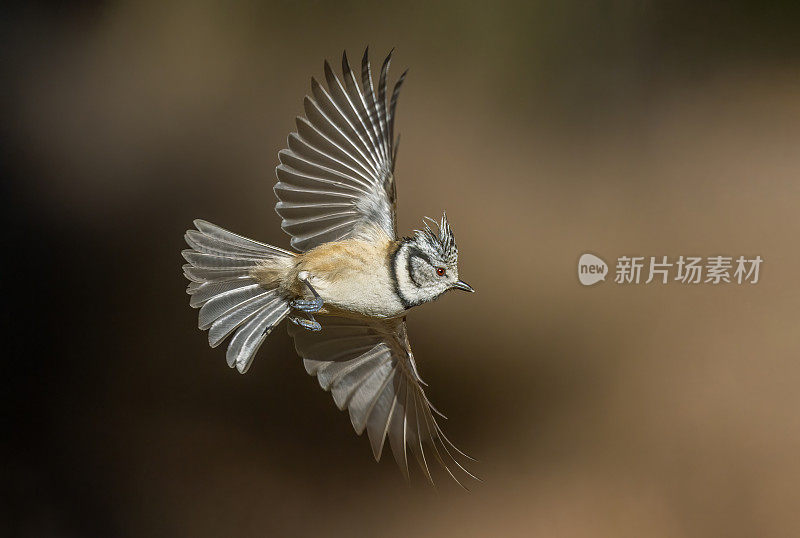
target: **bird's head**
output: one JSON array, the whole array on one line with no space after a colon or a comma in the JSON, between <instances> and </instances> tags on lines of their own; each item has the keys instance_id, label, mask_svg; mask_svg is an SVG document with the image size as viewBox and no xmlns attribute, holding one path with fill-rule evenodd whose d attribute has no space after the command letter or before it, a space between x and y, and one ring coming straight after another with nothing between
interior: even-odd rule
<instances>
[{"instance_id":1,"label":"bird's head","mask_svg":"<svg viewBox=\"0 0 800 538\"><path fill-rule=\"evenodd\" d=\"M394 272L397 282L397 291L402 300L411 307L435 299L448 290L455 289L473 292L472 287L459 279L457 262L459 253L445 213L438 224L432 219L426 217L425 229L415 231L413 237L404 239L394 258ZM428 221L436 227L435 231L429 226Z\"/></svg>"}]
</instances>

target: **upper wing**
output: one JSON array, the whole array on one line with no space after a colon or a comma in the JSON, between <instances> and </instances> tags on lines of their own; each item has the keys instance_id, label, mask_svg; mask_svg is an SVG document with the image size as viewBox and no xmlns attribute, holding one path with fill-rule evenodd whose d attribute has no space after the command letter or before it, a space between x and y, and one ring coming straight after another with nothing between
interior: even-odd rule
<instances>
[{"instance_id":1,"label":"upper wing","mask_svg":"<svg viewBox=\"0 0 800 538\"><path fill-rule=\"evenodd\" d=\"M362 60L361 87L350 67L346 54L342 56L343 85L326 60L324 66L327 89L312 78L312 97L306 96L304 103L305 117L296 118L297 132L288 136L288 148L279 152L280 165L275 169L279 180L274 189L279 200L275 209L282 218L282 228L292 236L291 245L301 252L323 243L355 236L366 225L378 225L392 238L396 237L395 210L395 188L393 175L396 147L393 134L395 111L400 88L406 73L402 74L395 85L387 108L387 74L391 57L391 51L384 61L380 73L377 95L375 95L367 49Z\"/></svg>"},{"instance_id":2,"label":"upper wing","mask_svg":"<svg viewBox=\"0 0 800 538\"><path fill-rule=\"evenodd\" d=\"M348 409L353 426L359 435L366 429L376 461L380 459L385 441L388 437L393 454L405 477L409 478L408 451L410 447L428 481L433 482L428 463L428 456L432 455L458 484L463 485L455 473L462 473L477 479L458 462L456 454L471 459L453 445L443 433L433 413L434 409L425 394L408 341L405 320L374 322L327 316L319 319L323 326L323 331L311 332L289 324L289 332L294 338L297 351L303 358L308 373L316 376L323 389L331 391L336 404L341 410Z\"/></svg>"}]
</instances>

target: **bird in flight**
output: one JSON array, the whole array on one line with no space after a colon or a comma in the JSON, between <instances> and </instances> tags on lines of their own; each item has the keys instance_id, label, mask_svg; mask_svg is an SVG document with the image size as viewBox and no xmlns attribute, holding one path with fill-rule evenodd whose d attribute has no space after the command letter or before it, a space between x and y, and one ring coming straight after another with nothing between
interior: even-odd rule
<instances>
[{"instance_id":1,"label":"bird in flight","mask_svg":"<svg viewBox=\"0 0 800 538\"><path fill-rule=\"evenodd\" d=\"M276 209L297 253L249 239L199 219L184 237L190 248L183 251L191 307L199 308L199 329L208 330L209 344L214 348L231 335L226 355L228 365L245 374L266 337L284 318L308 373L316 376L322 388L330 391L338 408L347 409L357 434L367 431L375 459L379 460L387 440L404 477L409 480L409 451L429 482L434 484L429 465L434 459L461 486L466 477L476 478L458 460L467 457L444 434L436 419L439 413L428 400L408 339L405 316L411 308L433 300L450 290L475 291L459 278L457 245L445 214L438 223L429 218L411 237L398 238L396 222L396 191L394 173L397 148L394 132L396 103L406 72L399 77L390 96L387 91L387 76L392 53L383 61L375 91L367 48L363 57L359 82L344 52L341 78L324 62L325 87L312 77L312 95L304 98L305 117L296 118L297 131L288 135L288 148L280 151L275 192L278 199Z\"/></svg>"}]
</instances>

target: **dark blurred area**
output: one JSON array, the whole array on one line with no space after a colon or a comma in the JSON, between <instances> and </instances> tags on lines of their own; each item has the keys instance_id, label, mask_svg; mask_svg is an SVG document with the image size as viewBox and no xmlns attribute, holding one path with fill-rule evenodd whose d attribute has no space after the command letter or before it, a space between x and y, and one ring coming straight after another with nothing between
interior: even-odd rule
<instances>
[{"instance_id":1,"label":"dark blurred area","mask_svg":"<svg viewBox=\"0 0 800 538\"><path fill-rule=\"evenodd\" d=\"M3 372L3 510L0 535L28 537L367 535L372 536L800 536L800 402L798 250L800 183L800 10L796 2L514 2L510 3L238 2L123 2L7 5L2 18L3 198L5 325L9 328ZM374 463L367 439L354 436L348 419L304 370L284 329L271 334L245 377L226 367L223 348L211 349L184 292L182 236L194 218L204 218L244 235L285 247L272 189L278 155L324 58L336 61L344 48L356 58L368 44L375 60L394 46L393 76L410 67L399 105L398 225L403 235L446 208L460 247L460 273L479 293L449 295L409 314L409 332L431 400L450 417L444 427L455 443L481 461L472 468L486 481L467 494L445 481L433 491L418 473L408 488L390 457ZM579 286L575 260L587 250L603 256L758 255L765 259L758 285Z\"/></svg>"}]
</instances>

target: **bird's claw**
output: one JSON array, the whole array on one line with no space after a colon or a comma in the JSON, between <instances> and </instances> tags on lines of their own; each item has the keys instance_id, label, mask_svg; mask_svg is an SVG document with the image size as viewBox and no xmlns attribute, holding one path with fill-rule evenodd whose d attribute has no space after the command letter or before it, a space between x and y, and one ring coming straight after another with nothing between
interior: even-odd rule
<instances>
[{"instance_id":1,"label":"bird's claw","mask_svg":"<svg viewBox=\"0 0 800 538\"><path fill-rule=\"evenodd\" d=\"M315 332L322 329L320 323L313 319L307 319L299 317L290 316L289 319L291 322L307 330Z\"/></svg>"},{"instance_id":2,"label":"bird's claw","mask_svg":"<svg viewBox=\"0 0 800 538\"><path fill-rule=\"evenodd\" d=\"M309 300L303 299L295 299L290 302L290 307L296 310L311 313L317 312L321 309L323 305L323 301L321 297L317 297Z\"/></svg>"}]
</instances>

